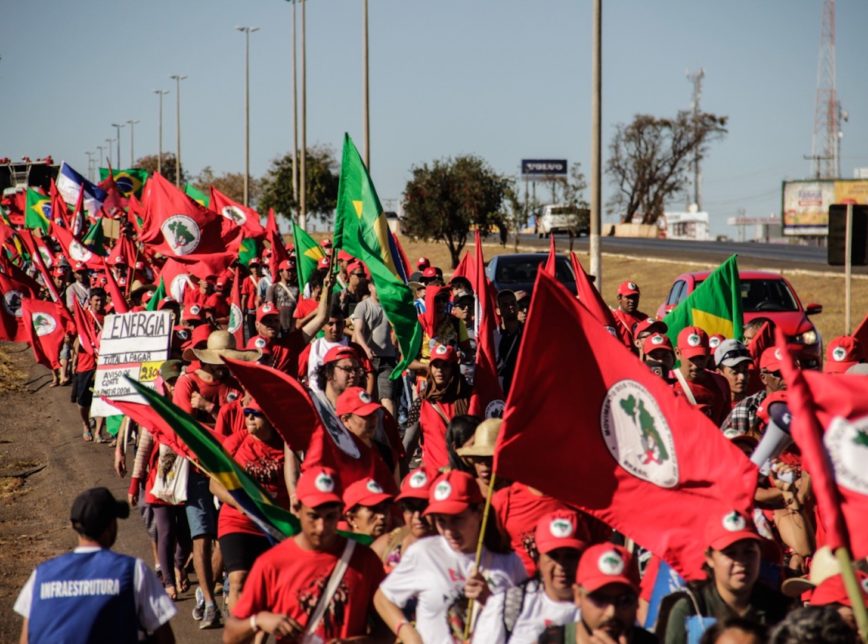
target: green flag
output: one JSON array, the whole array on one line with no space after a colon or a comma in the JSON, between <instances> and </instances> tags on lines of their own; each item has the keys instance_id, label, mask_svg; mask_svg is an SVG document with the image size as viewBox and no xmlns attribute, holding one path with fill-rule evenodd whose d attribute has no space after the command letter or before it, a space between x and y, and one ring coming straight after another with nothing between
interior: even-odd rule
<instances>
[{"instance_id":1,"label":"green flag","mask_svg":"<svg viewBox=\"0 0 868 644\"><path fill-rule=\"evenodd\" d=\"M153 293L146 305L146 311L156 311L160 301L162 301L166 296L166 289L162 276L157 288Z\"/></svg>"},{"instance_id":2,"label":"green flag","mask_svg":"<svg viewBox=\"0 0 868 644\"><path fill-rule=\"evenodd\" d=\"M105 237L102 223L103 217L98 217L82 239L82 243L90 248L94 253L103 257L107 256L108 252L105 246Z\"/></svg>"},{"instance_id":3,"label":"green flag","mask_svg":"<svg viewBox=\"0 0 868 644\"><path fill-rule=\"evenodd\" d=\"M133 193L137 198L141 198L142 190L148 178L149 174L147 170L140 168L129 168L127 169L113 169L112 173L115 185L118 191L122 196L128 197ZM99 167L100 182L104 181L108 178L109 168Z\"/></svg>"},{"instance_id":4,"label":"green flag","mask_svg":"<svg viewBox=\"0 0 868 644\"><path fill-rule=\"evenodd\" d=\"M258 256L258 245L256 239L246 237L243 238L239 247L238 255L239 261L243 265L248 266L251 259Z\"/></svg>"},{"instance_id":5,"label":"green flag","mask_svg":"<svg viewBox=\"0 0 868 644\"><path fill-rule=\"evenodd\" d=\"M335 251L342 249L366 263L377 291L377 297L395 331L401 349L402 359L390 375L391 379L397 379L401 373L418 354L422 339L422 329L419 323L412 293L399 272L399 267L403 265L394 244L379 200L366 168L349 135L345 134L335 222L334 243Z\"/></svg>"},{"instance_id":6,"label":"green flag","mask_svg":"<svg viewBox=\"0 0 868 644\"><path fill-rule=\"evenodd\" d=\"M325 253L319 244L308 233L298 226L293 219L292 226L292 232L296 254L297 266L297 273L300 291L303 292L305 287L309 281L311 275L317 270L317 266L320 260L325 257Z\"/></svg>"},{"instance_id":7,"label":"green flag","mask_svg":"<svg viewBox=\"0 0 868 644\"><path fill-rule=\"evenodd\" d=\"M207 194L201 191L191 184L187 183L184 187L184 191L186 195L206 208L209 207L210 201L210 195Z\"/></svg>"},{"instance_id":8,"label":"green flag","mask_svg":"<svg viewBox=\"0 0 868 644\"><path fill-rule=\"evenodd\" d=\"M742 339L743 329L743 314L739 274L736 255L732 255L713 272L685 299L680 302L664 319L668 327L668 335L675 347L680 330L688 326L697 326L706 331L709 335L720 334L728 338Z\"/></svg>"},{"instance_id":9,"label":"green flag","mask_svg":"<svg viewBox=\"0 0 868 644\"><path fill-rule=\"evenodd\" d=\"M49 197L40 193L33 189L27 187L24 223L26 228L34 229L38 228L48 235L50 229L51 207L51 202Z\"/></svg>"}]
</instances>

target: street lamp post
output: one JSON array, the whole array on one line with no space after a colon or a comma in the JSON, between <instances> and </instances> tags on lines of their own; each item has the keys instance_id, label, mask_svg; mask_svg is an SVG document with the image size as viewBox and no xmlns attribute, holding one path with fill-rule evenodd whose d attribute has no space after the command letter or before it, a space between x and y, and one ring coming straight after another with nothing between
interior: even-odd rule
<instances>
[{"instance_id":1,"label":"street lamp post","mask_svg":"<svg viewBox=\"0 0 868 644\"><path fill-rule=\"evenodd\" d=\"M163 135L163 96L170 92L167 90L154 89L154 93L158 95L159 110L158 123L158 149L157 172L162 175Z\"/></svg>"},{"instance_id":2,"label":"street lamp post","mask_svg":"<svg viewBox=\"0 0 868 644\"><path fill-rule=\"evenodd\" d=\"M134 125L140 123L140 120L134 120L130 119L125 122L130 125L130 163L129 167L133 167L135 163L134 146Z\"/></svg>"},{"instance_id":3,"label":"street lamp post","mask_svg":"<svg viewBox=\"0 0 868 644\"><path fill-rule=\"evenodd\" d=\"M301 0L301 82L302 86L301 93L301 149L299 201L299 226L306 231L306 155L306 44L305 40L306 24L305 10L306 4L305 0Z\"/></svg>"},{"instance_id":4,"label":"street lamp post","mask_svg":"<svg viewBox=\"0 0 868 644\"><path fill-rule=\"evenodd\" d=\"M86 151L85 153L88 159L88 178L90 181L94 181L93 161L93 157L94 153L91 151Z\"/></svg>"},{"instance_id":5,"label":"street lamp post","mask_svg":"<svg viewBox=\"0 0 868 644\"><path fill-rule=\"evenodd\" d=\"M176 187L180 188L181 170L181 132L180 109L180 82L188 77L185 75L180 75L176 74L169 77L176 81L176 167L175 171L176 175L175 180Z\"/></svg>"},{"instance_id":6,"label":"street lamp post","mask_svg":"<svg viewBox=\"0 0 868 644\"><path fill-rule=\"evenodd\" d=\"M363 0L363 124L364 146L364 160L369 172L371 171L370 146L370 126L369 103L369 49L368 26L368 0Z\"/></svg>"},{"instance_id":7,"label":"street lamp post","mask_svg":"<svg viewBox=\"0 0 868 644\"><path fill-rule=\"evenodd\" d=\"M121 142L120 137L120 129L125 126L122 124L113 123L112 126L116 128L117 137L116 141L117 145L117 155L116 159L117 167L120 168L121 164L121 159L120 146Z\"/></svg>"},{"instance_id":8,"label":"street lamp post","mask_svg":"<svg viewBox=\"0 0 868 644\"><path fill-rule=\"evenodd\" d=\"M259 27L251 27L239 26L235 28L245 34L245 66L244 115L245 123L244 127L245 167L243 183L243 199L244 205L249 207L250 147L249 137L250 115L249 84L249 72L250 34L259 30Z\"/></svg>"},{"instance_id":9,"label":"street lamp post","mask_svg":"<svg viewBox=\"0 0 868 644\"><path fill-rule=\"evenodd\" d=\"M109 165L113 164L112 163L112 159L111 155L112 145L116 140L108 137L105 141L107 145L106 149L106 153Z\"/></svg>"},{"instance_id":10,"label":"street lamp post","mask_svg":"<svg viewBox=\"0 0 868 644\"><path fill-rule=\"evenodd\" d=\"M98 151L97 164L97 168L99 167L99 163L100 165L104 159L103 152L103 146L99 145L97 146L96 146Z\"/></svg>"},{"instance_id":11,"label":"street lamp post","mask_svg":"<svg viewBox=\"0 0 868 644\"><path fill-rule=\"evenodd\" d=\"M601 179L602 175L601 158L601 90L602 48L601 44L602 32L602 0L593 0L592 53L592 88L591 92L592 108L592 135L590 197L590 224L589 249L591 274L596 277L595 285L599 291L603 292L600 239L601 227Z\"/></svg>"},{"instance_id":12,"label":"street lamp post","mask_svg":"<svg viewBox=\"0 0 868 644\"><path fill-rule=\"evenodd\" d=\"M293 200L297 208L298 200L298 114L297 83L296 46L297 33L296 24L296 4L295 0L289 0L292 4L292 26L291 49L292 85L293 122L292 157L292 178Z\"/></svg>"}]
</instances>

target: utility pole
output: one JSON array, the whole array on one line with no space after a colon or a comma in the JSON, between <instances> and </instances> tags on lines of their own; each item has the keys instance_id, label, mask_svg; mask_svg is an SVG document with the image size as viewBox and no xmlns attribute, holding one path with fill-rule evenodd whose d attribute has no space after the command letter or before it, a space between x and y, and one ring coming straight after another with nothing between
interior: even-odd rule
<instances>
[{"instance_id":1,"label":"utility pole","mask_svg":"<svg viewBox=\"0 0 868 644\"><path fill-rule=\"evenodd\" d=\"M306 84L306 44L305 40L306 24L305 10L306 4L305 0L300 0L301 4L301 82L302 86L301 93L301 151L300 176L299 225L302 230L306 230L306 214L307 210L306 201L306 193L307 189L306 176Z\"/></svg>"},{"instance_id":2,"label":"utility pole","mask_svg":"<svg viewBox=\"0 0 868 644\"><path fill-rule=\"evenodd\" d=\"M133 119L125 121L130 127L130 162L129 167L133 167L135 163L134 146L134 125L140 123L140 120L131 120Z\"/></svg>"},{"instance_id":3,"label":"utility pole","mask_svg":"<svg viewBox=\"0 0 868 644\"><path fill-rule=\"evenodd\" d=\"M158 95L159 110L158 113L158 150L157 173L162 174L163 139L163 96L170 92L167 90L154 89L154 93Z\"/></svg>"},{"instance_id":4,"label":"utility pole","mask_svg":"<svg viewBox=\"0 0 868 644\"><path fill-rule=\"evenodd\" d=\"M702 84L704 76L704 69L700 68L697 72L687 72L687 78L693 85L692 113L694 130L694 137L697 133L700 110L700 101L702 89ZM701 202L701 191L700 150L698 146L694 149L693 170L694 197L693 202L696 206L698 211L702 211Z\"/></svg>"},{"instance_id":5,"label":"utility pole","mask_svg":"<svg viewBox=\"0 0 868 644\"><path fill-rule=\"evenodd\" d=\"M292 151L292 177L293 199L297 209L298 207L299 178L298 173L298 107L297 84L297 75L296 52L297 54L296 4L295 0L290 0L292 3L292 36L291 40L292 48L291 56L292 78L293 130Z\"/></svg>"},{"instance_id":6,"label":"utility pole","mask_svg":"<svg viewBox=\"0 0 868 644\"><path fill-rule=\"evenodd\" d=\"M94 153L91 151L86 151L85 153L88 159L88 179L93 182L94 181L93 158Z\"/></svg>"},{"instance_id":7,"label":"utility pole","mask_svg":"<svg viewBox=\"0 0 868 644\"><path fill-rule=\"evenodd\" d=\"M125 124L119 124L113 123L112 126L116 128L117 137L116 141L117 145L117 155L116 160L117 168L120 168L121 164L120 141L120 130Z\"/></svg>"},{"instance_id":8,"label":"utility pole","mask_svg":"<svg viewBox=\"0 0 868 644\"><path fill-rule=\"evenodd\" d=\"M249 139L250 119L249 76L250 34L259 30L259 27L253 27L239 26L235 29L245 34L245 64L244 115L245 123L244 127L245 167L243 183L243 204L249 208L250 147Z\"/></svg>"},{"instance_id":9,"label":"utility pole","mask_svg":"<svg viewBox=\"0 0 868 644\"><path fill-rule=\"evenodd\" d=\"M601 233L601 122L602 80L601 76L602 58L601 38L602 34L602 0L593 0L592 53L592 136L590 194L590 232L589 239L590 273L596 277L595 285L599 291L603 292L600 239Z\"/></svg>"},{"instance_id":10,"label":"utility pole","mask_svg":"<svg viewBox=\"0 0 868 644\"><path fill-rule=\"evenodd\" d=\"M181 162L181 135L180 102L180 82L188 77L185 75L176 75L169 76L176 81L176 156L175 181L176 187L180 188L181 175L182 171Z\"/></svg>"},{"instance_id":11,"label":"utility pole","mask_svg":"<svg viewBox=\"0 0 868 644\"><path fill-rule=\"evenodd\" d=\"M112 159L111 155L112 145L116 140L108 137L105 141L107 145L106 150L107 157L109 165L112 165Z\"/></svg>"},{"instance_id":12,"label":"utility pole","mask_svg":"<svg viewBox=\"0 0 868 644\"><path fill-rule=\"evenodd\" d=\"M370 124L369 101L369 48L368 25L368 0L362 0L363 4L363 116L364 160L369 173L371 172L370 143Z\"/></svg>"},{"instance_id":13,"label":"utility pole","mask_svg":"<svg viewBox=\"0 0 868 644\"><path fill-rule=\"evenodd\" d=\"M97 164L97 168L102 163L104 159L103 150L103 146L99 145L95 147L97 147L98 153Z\"/></svg>"}]
</instances>

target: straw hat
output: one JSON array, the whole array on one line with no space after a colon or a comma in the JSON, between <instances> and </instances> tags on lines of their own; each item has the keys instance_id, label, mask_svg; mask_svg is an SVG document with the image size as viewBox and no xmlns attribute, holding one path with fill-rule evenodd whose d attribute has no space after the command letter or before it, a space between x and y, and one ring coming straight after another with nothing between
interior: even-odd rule
<instances>
[{"instance_id":1,"label":"straw hat","mask_svg":"<svg viewBox=\"0 0 868 644\"><path fill-rule=\"evenodd\" d=\"M195 358L205 364L223 364L222 357L243 361L257 361L262 353L257 350L237 350L234 336L225 330L212 331L208 337L206 349L188 349L184 351L183 358L189 361Z\"/></svg>"},{"instance_id":2,"label":"straw hat","mask_svg":"<svg viewBox=\"0 0 868 644\"><path fill-rule=\"evenodd\" d=\"M143 284L140 280L136 279L131 283L130 297L134 297L138 294L147 291L155 291L157 288L157 286L153 284Z\"/></svg>"},{"instance_id":3,"label":"straw hat","mask_svg":"<svg viewBox=\"0 0 868 644\"><path fill-rule=\"evenodd\" d=\"M799 597L805 592L815 588L828 578L841 573L840 565L831 549L825 546L820 548L815 552L811 562L809 575L791 578L783 581L781 590L783 594L789 597Z\"/></svg>"},{"instance_id":4,"label":"straw hat","mask_svg":"<svg viewBox=\"0 0 868 644\"><path fill-rule=\"evenodd\" d=\"M493 456L495 446L502 422L502 419L492 418L481 422L477 427L474 433L472 445L463 447L456 450L457 454L462 457L469 456L477 456L488 457Z\"/></svg>"}]
</instances>

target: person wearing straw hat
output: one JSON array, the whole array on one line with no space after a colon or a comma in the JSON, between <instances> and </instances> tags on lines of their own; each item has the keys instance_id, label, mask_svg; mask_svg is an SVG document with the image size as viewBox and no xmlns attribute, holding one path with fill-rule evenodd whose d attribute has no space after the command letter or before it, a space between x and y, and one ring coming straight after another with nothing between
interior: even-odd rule
<instances>
[{"instance_id":1,"label":"person wearing straw hat","mask_svg":"<svg viewBox=\"0 0 868 644\"><path fill-rule=\"evenodd\" d=\"M455 451L461 457L473 468L477 482L483 496L487 496L492 482L494 449L502 422L500 418L491 418L483 421L478 425L471 440L468 444Z\"/></svg>"},{"instance_id":2,"label":"person wearing straw hat","mask_svg":"<svg viewBox=\"0 0 868 644\"><path fill-rule=\"evenodd\" d=\"M560 510L543 516L536 525L535 540L538 552L538 574L519 585L493 597L487 602L474 631L475 641L496 644L534 644L548 626L558 626L576 622L580 616L573 599L573 586L580 555L587 545L576 533L581 526L578 515L572 510Z\"/></svg>"},{"instance_id":3,"label":"person wearing straw hat","mask_svg":"<svg viewBox=\"0 0 868 644\"><path fill-rule=\"evenodd\" d=\"M440 475L432 484L425 516L432 518L439 535L418 541L403 554L400 562L382 583L374 598L374 604L380 616L393 633L405 643L425 642L452 643L454 637L466 639L466 619L470 600L481 608L491 596L523 581L527 576L520 559L513 553L498 547L493 523L483 526L483 498L473 476L452 469ZM416 626L406 620L403 611L412 600L416 600ZM477 552L481 535L485 535L478 557Z\"/></svg>"}]
</instances>

